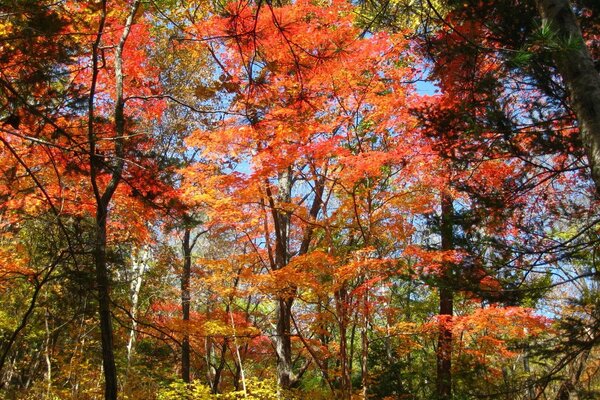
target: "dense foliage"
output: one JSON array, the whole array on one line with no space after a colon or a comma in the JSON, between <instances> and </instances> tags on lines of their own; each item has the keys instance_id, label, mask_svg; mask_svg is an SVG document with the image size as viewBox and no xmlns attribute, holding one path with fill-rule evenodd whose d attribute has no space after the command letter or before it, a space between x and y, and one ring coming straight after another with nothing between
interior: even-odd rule
<instances>
[{"instance_id":1,"label":"dense foliage","mask_svg":"<svg viewBox=\"0 0 600 400\"><path fill-rule=\"evenodd\" d=\"M97 2L9 0L0 2L0 397L10 399L263 399L591 399L600 397L600 276L596 262L600 239L600 5L586 0L471 0L261 1L101 0Z\"/></svg>"}]
</instances>

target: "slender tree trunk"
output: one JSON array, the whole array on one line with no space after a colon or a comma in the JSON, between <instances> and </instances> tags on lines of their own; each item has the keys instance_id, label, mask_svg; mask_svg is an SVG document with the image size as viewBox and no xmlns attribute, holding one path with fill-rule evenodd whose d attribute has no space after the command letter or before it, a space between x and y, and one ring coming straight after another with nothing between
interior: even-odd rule
<instances>
[{"instance_id":1,"label":"slender tree trunk","mask_svg":"<svg viewBox=\"0 0 600 400\"><path fill-rule=\"evenodd\" d=\"M277 317L276 336L275 341L277 357L277 367L278 379L280 387L284 389L289 389L292 385L294 380L292 368L291 333L291 315L293 302L293 298L284 298L282 297L277 300Z\"/></svg>"},{"instance_id":2,"label":"slender tree trunk","mask_svg":"<svg viewBox=\"0 0 600 400\"><path fill-rule=\"evenodd\" d=\"M46 365L46 379L47 383L46 392L46 398L50 398L51 391L52 387L52 367L50 350L51 344L51 332L49 323L49 319L50 315L47 307L45 310L45 317L44 319L46 335L44 347L44 353Z\"/></svg>"},{"instance_id":3,"label":"slender tree trunk","mask_svg":"<svg viewBox=\"0 0 600 400\"><path fill-rule=\"evenodd\" d=\"M190 292L191 262L191 252L192 252L190 236L191 232L191 228L185 228L182 246L183 254L184 258L183 263L183 269L181 277L181 294L183 321L184 333L183 331L182 345L181 366L182 380L188 384L190 381L190 352L189 331L190 309L190 301L191 297Z\"/></svg>"},{"instance_id":4,"label":"slender tree trunk","mask_svg":"<svg viewBox=\"0 0 600 400\"><path fill-rule=\"evenodd\" d=\"M215 367L209 366L209 368L213 368L213 372L212 377L210 380L211 384L211 390L212 394L219 394L219 386L221 381L222 373L226 364L226 352L229 344L229 340L226 336L223 340L223 344L221 350L219 360L219 364ZM212 353L214 353L214 345L211 345L212 349Z\"/></svg>"},{"instance_id":5,"label":"slender tree trunk","mask_svg":"<svg viewBox=\"0 0 600 400\"><path fill-rule=\"evenodd\" d=\"M132 266L133 278L130 286L131 302L131 308L130 313L132 321L127 348L127 364L125 377L122 384L124 388L128 388L126 381L128 377L132 360L134 355L136 335L137 321L136 319L138 307L140 291L142 286L143 278L147 265L148 257L148 248L144 246L141 249L138 254L134 254Z\"/></svg>"},{"instance_id":6,"label":"slender tree trunk","mask_svg":"<svg viewBox=\"0 0 600 400\"><path fill-rule=\"evenodd\" d=\"M105 400L117 400L117 374L114 355L113 332L112 321L110 307L110 295L109 288L110 283L106 259L106 227L107 205L103 204L99 204L97 209L96 220L96 232L94 256L95 262L97 294L101 336L103 366L103 370L105 381Z\"/></svg>"},{"instance_id":7,"label":"slender tree trunk","mask_svg":"<svg viewBox=\"0 0 600 400\"><path fill-rule=\"evenodd\" d=\"M109 204L122 177L125 159L125 143L126 139L123 88L123 50L141 0L134 1L126 21L118 44L115 48L114 62L115 84L115 98L114 117L115 135L114 139L115 153L115 161L111 167L111 177L103 191L100 187L99 174L105 163L97 153L96 146L98 139L95 130L95 94L98 72L99 47L104 28L107 10L107 0L102 0L101 5L102 14L92 53L92 80L88 105L88 130L90 173L90 178L96 201L96 226L94 255L101 336L103 365L103 372L105 379L105 400L117 400L117 375L114 356L113 333L110 306L110 282L106 258L107 242L107 220Z\"/></svg>"},{"instance_id":8,"label":"slender tree trunk","mask_svg":"<svg viewBox=\"0 0 600 400\"><path fill-rule=\"evenodd\" d=\"M229 305L227 310L230 318L230 321L233 333L233 343L235 348L235 352L237 359L239 367L240 374L244 396L246 399L247 395L247 389L244 369L240 352L240 346L238 346L236 330L235 322L233 316L231 309L231 305Z\"/></svg>"},{"instance_id":9,"label":"slender tree trunk","mask_svg":"<svg viewBox=\"0 0 600 400\"><path fill-rule=\"evenodd\" d=\"M347 296L347 290L343 287L335 292L336 307L336 311L338 315L338 325L340 336L339 352L340 378L340 399L345 400L349 399L351 394L351 384L348 361L347 336L348 321Z\"/></svg>"},{"instance_id":10,"label":"slender tree trunk","mask_svg":"<svg viewBox=\"0 0 600 400\"><path fill-rule=\"evenodd\" d=\"M361 333L361 373L362 393L363 399L367 399L368 388L369 384L368 367L369 337L368 339L369 323L369 309L368 298L369 288L367 288L364 293L363 304L363 317Z\"/></svg>"},{"instance_id":11,"label":"slender tree trunk","mask_svg":"<svg viewBox=\"0 0 600 400\"><path fill-rule=\"evenodd\" d=\"M444 265L439 287L439 330L437 354L437 396L439 400L451 400L452 396L452 327L453 305L452 264ZM452 197L445 191L442 195L441 220L441 247L443 251L453 250L453 212Z\"/></svg>"},{"instance_id":12,"label":"slender tree trunk","mask_svg":"<svg viewBox=\"0 0 600 400\"><path fill-rule=\"evenodd\" d=\"M318 336L322 345L327 347L329 342L329 337L327 333L327 324L322 316L324 307L323 305L324 301L322 297L323 296L319 296L317 306L317 314L319 317L319 323L318 325L319 329ZM325 358L327 359L322 360L322 384L329 384L333 391L333 388L329 376L329 358Z\"/></svg>"},{"instance_id":13,"label":"slender tree trunk","mask_svg":"<svg viewBox=\"0 0 600 400\"><path fill-rule=\"evenodd\" d=\"M209 385L213 394L217 392L214 391L214 383L215 369L213 365L213 360L215 351L213 342L211 337L205 337L205 362L207 367L206 370L206 378ZM206 314L208 318L209 316L208 309Z\"/></svg>"},{"instance_id":14,"label":"slender tree trunk","mask_svg":"<svg viewBox=\"0 0 600 400\"><path fill-rule=\"evenodd\" d=\"M600 74L596 69L584 41L581 30L568 0L536 0L536 5L543 20L549 24L551 28L557 31L558 36L561 40L568 41L574 45L569 45L557 52L555 56L555 62L570 97L570 104L577 117L581 140L585 147L591 168L591 173L598 193L600 193Z\"/></svg>"}]
</instances>

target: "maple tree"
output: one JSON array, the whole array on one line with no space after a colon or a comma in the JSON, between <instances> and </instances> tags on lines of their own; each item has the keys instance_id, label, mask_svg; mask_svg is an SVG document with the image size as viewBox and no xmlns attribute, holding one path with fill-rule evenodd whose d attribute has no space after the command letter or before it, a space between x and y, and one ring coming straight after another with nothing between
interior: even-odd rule
<instances>
[{"instance_id":1,"label":"maple tree","mask_svg":"<svg viewBox=\"0 0 600 400\"><path fill-rule=\"evenodd\" d=\"M598 396L597 274L596 255L598 246L596 122L599 7L591 1L397 1L193 2L167 0L87 3L13 0L0 4L0 396L11 398L325 398L565 398Z\"/></svg>"}]
</instances>

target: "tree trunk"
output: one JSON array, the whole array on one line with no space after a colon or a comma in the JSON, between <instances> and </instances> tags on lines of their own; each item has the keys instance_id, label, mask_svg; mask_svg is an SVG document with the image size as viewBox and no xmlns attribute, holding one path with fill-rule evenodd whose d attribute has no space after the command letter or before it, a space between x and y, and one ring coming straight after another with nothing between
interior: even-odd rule
<instances>
[{"instance_id":1,"label":"tree trunk","mask_svg":"<svg viewBox=\"0 0 600 400\"><path fill-rule=\"evenodd\" d=\"M190 381L190 354L189 331L190 309L190 301L191 297L190 292L191 262L191 251L192 251L190 238L191 230L190 228L185 228L183 241L182 244L183 256L184 256L181 280L181 296L183 320L183 330L181 364L182 380L188 384Z\"/></svg>"},{"instance_id":2,"label":"tree trunk","mask_svg":"<svg viewBox=\"0 0 600 400\"><path fill-rule=\"evenodd\" d=\"M535 0L539 12L544 21L548 23L552 29L556 30L559 38L575 45L569 45L555 54L555 62L570 97L570 104L577 117L581 140L585 148L590 164L592 177L596 187L596 191L600 194L600 76L589 53L569 0Z\"/></svg>"},{"instance_id":3,"label":"tree trunk","mask_svg":"<svg viewBox=\"0 0 600 400\"><path fill-rule=\"evenodd\" d=\"M126 139L123 90L123 50L132 26L134 18L141 0L135 0L128 16L119 42L115 49L114 62L115 84L115 98L114 115L115 135L114 139L115 153L115 161L111 168L112 172L109 181L102 192L100 185L99 174L104 163L97 153L96 146L98 139L95 132L95 93L98 74L98 67L99 49L107 11L107 0L102 0L101 5L102 14L92 53L92 81L88 103L88 127L90 178L96 201L96 219L95 246L93 254L95 263L97 292L100 323L103 363L103 372L105 379L105 400L117 400L117 375L114 357L113 334L110 306L110 300L109 277L106 258L107 236L107 220L109 204L122 177L125 159L125 143Z\"/></svg>"},{"instance_id":4,"label":"tree trunk","mask_svg":"<svg viewBox=\"0 0 600 400\"><path fill-rule=\"evenodd\" d=\"M349 320L348 315L348 294L345 287L342 287L335 292L336 310L338 317L338 326L340 337L339 351L340 379L340 399L345 400L349 399L351 395L351 389L350 368L348 358L348 352L347 345L348 343L347 332Z\"/></svg>"},{"instance_id":5,"label":"tree trunk","mask_svg":"<svg viewBox=\"0 0 600 400\"><path fill-rule=\"evenodd\" d=\"M50 316L48 308L46 306L45 312L45 316L44 321L46 336L44 346L44 354L46 365L46 380L47 384L46 391L46 398L50 398L51 391L52 387L52 375L51 350L51 332L49 322L49 318Z\"/></svg>"},{"instance_id":6,"label":"tree trunk","mask_svg":"<svg viewBox=\"0 0 600 400\"><path fill-rule=\"evenodd\" d=\"M106 260L106 227L107 205L99 204L97 209L96 220L96 232L94 256L95 261L97 293L101 335L103 367L103 371L105 380L105 400L117 400L117 375L114 356L113 333L110 305L109 280L108 270Z\"/></svg>"},{"instance_id":7,"label":"tree trunk","mask_svg":"<svg viewBox=\"0 0 600 400\"><path fill-rule=\"evenodd\" d=\"M443 266L442 274L439 287L439 330L437 354L437 383L436 392L439 400L450 400L452 396L452 320L453 310L452 265L448 264ZM445 191L442 195L441 220L441 247L442 251L448 251L453 249L453 212L452 197Z\"/></svg>"},{"instance_id":8,"label":"tree trunk","mask_svg":"<svg viewBox=\"0 0 600 400\"><path fill-rule=\"evenodd\" d=\"M368 397L369 378L368 371L368 363L369 341L368 335L369 329L369 301L368 296L369 292L369 288L367 287L363 295L363 321L361 332L361 372L362 394L363 399L367 399Z\"/></svg>"},{"instance_id":9,"label":"tree trunk","mask_svg":"<svg viewBox=\"0 0 600 400\"><path fill-rule=\"evenodd\" d=\"M278 296L276 307L276 319L277 317L275 344L277 359L277 370L279 386L283 389L289 389L294 382L292 358L291 337L291 315L295 292L295 288L288 288ZM291 197L292 179L292 173L291 168L287 168L278 175L278 183L277 204L274 203L271 195L269 199L273 217L276 238L275 243L275 261L274 270L279 270L287 266L289 259L288 244L288 233L290 217L288 212L280 208L282 203L289 203Z\"/></svg>"},{"instance_id":10,"label":"tree trunk","mask_svg":"<svg viewBox=\"0 0 600 400\"><path fill-rule=\"evenodd\" d=\"M226 363L226 352L229 345L229 340L226 336L223 340L223 342L217 367L213 367L209 364L209 368L213 368L212 376L209 376L211 389L212 394L219 394L219 386L221 381L222 373L225 367ZM214 344L211 344L211 353L215 352L214 348Z\"/></svg>"},{"instance_id":11,"label":"tree trunk","mask_svg":"<svg viewBox=\"0 0 600 400\"><path fill-rule=\"evenodd\" d=\"M293 302L293 298L282 298L277 299L277 317L276 336L275 341L277 357L277 367L278 381L281 388L285 389L289 389L294 381L292 367L291 332L291 313Z\"/></svg>"},{"instance_id":12,"label":"tree trunk","mask_svg":"<svg viewBox=\"0 0 600 400\"><path fill-rule=\"evenodd\" d=\"M133 279L130 286L131 300L131 307L130 312L132 321L129 338L127 346L127 371L126 376L128 375L134 351L136 336L137 321L136 319L139 301L139 297L141 290L144 274L147 266L148 256L148 247L144 247L138 252L140 253L134 255L132 269L133 275ZM126 386L124 382L122 386Z\"/></svg>"}]
</instances>

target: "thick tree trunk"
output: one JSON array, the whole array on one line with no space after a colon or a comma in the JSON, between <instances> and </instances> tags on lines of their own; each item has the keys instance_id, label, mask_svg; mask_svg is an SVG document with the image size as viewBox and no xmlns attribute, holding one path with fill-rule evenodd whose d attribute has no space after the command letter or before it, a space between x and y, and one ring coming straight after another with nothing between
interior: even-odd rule
<instances>
[{"instance_id":1,"label":"thick tree trunk","mask_svg":"<svg viewBox=\"0 0 600 400\"><path fill-rule=\"evenodd\" d=\"M280 294L277 299L276 310L276 316L277 320L276 327L275 346L277 358L277 370L279 386L283 389L289 389L295 382L293 371L291 337L291 325L292 309L295 293L295 288L290 288ZM288 232L290 220L289 213L280 208L282 204L289 203L291 197L292 181L292 172L290 167L278 174L278 183L277 204L274 203L271 195L270 198L270 205L272 209L276 240L275 241L275 261L274 270L279 270L287 266L289 260L288 241Z\"/></svg>"},{"instance_id":2,"label":"thick tree trunk","mask_svg":"<svg viewBox=\"0 0 600 400\"><path fill-rule=\"evenodd\" d=\"M596 187L596 191L600 194L600 75L596 69L583 39L581 31L569 1L565 0L536 0L536 5L543 20L548 23L552 29L556 30L559 38L564 41L575 42L575 46L567 46L556 54L555 59L556 65L569 94L571 106L577 117L581 140L585 148L590 164L592 177Z\"/></svg>"},{"instance_id":3,"label":"thick tree trunk","mask_svg":"<svg viewBox=\"0 0 600 400\"><path fill-rule=\"evenodd\" d=\"M452 320L453 310L452 265L445 265L440 281L439 290L439 330L437 354L437 383L436 392L439 400L450 400L452 396ZM441 247L443 251L453 250L453 210L452 199L450 195L444 192L442 196L441 219Z\"/></svg>"},{"instance_id":4,"label":"thick tree trunk","mask_svg":"<svg viewBox=\"0 0 600 400\"><path fill-rule=\"evenodd\" d=\"M190 237L191 232L190 228L185 228L182 246L183 254L184 258L183 263L183 268L181 278L181 291L182 313L184 330L183 334L182 343L181 367L182 379L185 383L190 383L190 352L189 333L188 328L190 317L190 301L191 297L190 292L191 262L191 257L192 247Z\"/></svg>"}]
</instances>

